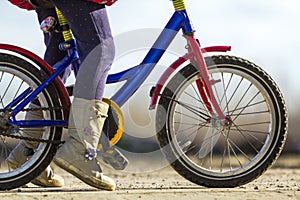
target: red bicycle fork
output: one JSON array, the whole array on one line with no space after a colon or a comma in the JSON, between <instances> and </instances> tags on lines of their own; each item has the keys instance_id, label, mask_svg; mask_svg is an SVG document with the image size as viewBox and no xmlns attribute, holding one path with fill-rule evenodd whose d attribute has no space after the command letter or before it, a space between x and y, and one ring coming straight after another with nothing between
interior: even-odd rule
<instances>
[{"instance_id":1,"label":"red bicycle fork","mask_svg":"<svg viewBox=\"0 0 300 200\"><path fill-rule=\"evenodd\" d=\"M214 81L210 79L208 72L208 71L202 52L200 45L196 39L192 36L186 36L190 53L194 56L190 59L192 63L194 63L198 68L200 73L200 77L196 82L197 88L202 99L208 111L210 112L211 116L213 116L217 117L217 119L226 121L228 124L230 121L229 117L225 116L225 115L221 109L221 108L217 101L213 92L212 84L214 84Z\"/></svg>"},{"instance_id":2,"label":"red bicycle fork","mask_svg":"<svg viewBox=\"0 0 300 200\"><path fill-rule=\"evenodd\" d=\"M201 97L212 117L213 117L226 123L223 124L230 124L230 117L225 116L215 98L212 88L212 84L214 84L214 81L211 81L208 74L207 67L205 61L203 57L203 53L210 52L224 52L232 50L230 46L213 46L202 48L201 49L200 45L194 37L195 36L185 36L188 42L188 46L189 52L183 56L178 58L161 76L157 83L155 87L152 88L151 93L151 100L150 104L149 109L154 109L156 105L162 90L166 84L167 80L171 77L178 67L188 60L189 60L198 66L200 74L199 80L196 81L197 88Z\"/></svg>"},{"instance_id":3,"label":"red bicycle fork","mask_svg":"<svg viewBox=\"0 0 300 200\"><path fill-rule=\"evenodd\" d=\"M188 43L189 51L194 55L191 59L191 62L195 64L198 68L200 73L201 78L200 78L196 81L197 87L201 96L202 99L208 111L210 112L211 116L215 116L217 115L219 119L223 120L227 118L226 117L222 111L213 93L212 85L209 77L207 67L201 51L200 45L196 39L192 36L186 36L187 41ZM214 111L215 109L216 113Z\"/></svg>"}]
</instances>

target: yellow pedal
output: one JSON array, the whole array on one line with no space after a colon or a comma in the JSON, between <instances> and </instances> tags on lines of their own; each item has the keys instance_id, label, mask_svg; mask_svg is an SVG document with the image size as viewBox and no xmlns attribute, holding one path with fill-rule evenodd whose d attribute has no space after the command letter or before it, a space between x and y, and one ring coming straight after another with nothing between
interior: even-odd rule
<instances>
[{"instance_id":1,"label":"yellow pedal","mask_svg":"<svg viewBox=\"0 0 300 200\"><path fill-rule=\"evenodd\" d=\"M103 131L104 134L108 137L110 142L110 146L117 144L117 143L121 138L123 134L124 124L124 118L121 110L119 106L113 101L107 98L103 98L103 101L108 104L109 104L110 107L108 112L108 116L104 124ZM100 141L98 145L98 150L100 150L102 149L102 145Z\"/></svg>"}]
</instances>

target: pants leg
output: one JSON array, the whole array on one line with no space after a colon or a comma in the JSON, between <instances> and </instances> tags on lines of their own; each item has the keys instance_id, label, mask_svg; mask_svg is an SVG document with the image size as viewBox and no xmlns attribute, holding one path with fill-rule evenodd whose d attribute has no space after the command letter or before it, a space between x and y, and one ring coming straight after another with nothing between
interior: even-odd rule
<instances>
[{"instance_id":1,"label":"pants leg","mask_svg":"<svg viewBox=\"0 0 300 200\"><path fill-rule=\"evenodd\" d=\"M102 99L107 76L114 57L114 44L106 11L105 6L101 4L97 4L83 0L53 0L55 4L66 18L73 33L76 39L79 55L82 63L78 72L74 89L74 97L83 98L89 100L95 99L100 100Z\"/></svg>"},{"instance_id":2,"label":"pants leg","mask_svg":"<svg viewBox=\"0 0 300 200\"><path fill-rule=\"evenodd\" d=\"M96 158L96 150L102 130L109 106L105 103L101 101L108 71L114 57L114 47L109 25L106 11L103 5L90 2L83 0L52 0L66 18L76 40L80 58L82 63L76 77L76 81L74 89L74 99L72 105L69 121L69 127L68 131L69 137L58 151L53 161L59 166L88 184L99 189L114 190L116 186L115 182L110 178L103 175L101 168Z\"/></svg>"}]
</instances>

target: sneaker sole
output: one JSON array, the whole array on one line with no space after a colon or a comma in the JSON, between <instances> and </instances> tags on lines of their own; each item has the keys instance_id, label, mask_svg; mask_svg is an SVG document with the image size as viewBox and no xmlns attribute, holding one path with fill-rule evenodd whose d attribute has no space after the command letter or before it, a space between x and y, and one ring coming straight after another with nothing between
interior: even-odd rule
<instances>
[{"instance_id":1,"label":"sneaker sole","mask_svg":"<svg viewBox=\"0 0 300 200\"><path fill-rule=\"evenodd\" d=\"M62 159L58 158L55 158L54 161L55 164L66 171L70 173L85 183L96 188L106 190L111 191L115 190L116 185L108 185L102 182L95 178L93 178L84 174L82 171L71 164Z\"/></svg>"}]
</instances>

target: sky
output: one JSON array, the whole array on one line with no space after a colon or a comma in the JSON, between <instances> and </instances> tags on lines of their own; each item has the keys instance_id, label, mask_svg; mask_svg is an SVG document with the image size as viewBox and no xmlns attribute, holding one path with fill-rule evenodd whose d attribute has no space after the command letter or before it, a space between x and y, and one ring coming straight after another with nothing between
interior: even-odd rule
<instances>
[{"instance_id":1,"label":"sky","mask_svg":"<svg viewBox=\"0 0 300 200\"><path fill-rule=\"evenodd\" d=\"M300 42L300 28L299 24L300 14L300 0L254 0L250 1L238 0L211 0L207 1L193 0L186 0L186 6L196 33L196 37L200 39L202 46L221 45L232 45L232 50L229 54L240 56L249 60L259 65L271 75L280 88L285 98L290 113L300 111L300 80L299 76L300 72L299 56ZM161 30L165 25L174 11L170 0L119 0L117 3L107 9L109 15L112 31L115 38L119 39L117 46L121 46L125 43L120 39L125 35L131 35L131 43L135 39L142 37L146 45L150 46L157 30ZM33 52L42 57L45 49L43 43L42 32L40 31L35 12L22 10L12 5L7 0L0 0L0 24L1 30L0 39L0 43L5 43L17 45ZM116 63L132 64L141 62L142 57L145 46L141 47L133 47L133 50L128 52L121 56L122 57L131 53L130 59L124 59ZM149 96L146 97L143 109L147 110L149 103ZM149 88L145 86L145 95ZM134 36L136 32L141 34L138 36ZM153 80L151 80L148 85L151 85ZM171 53L172 59L175 55Z\"/></svg>"}]
</instances>

